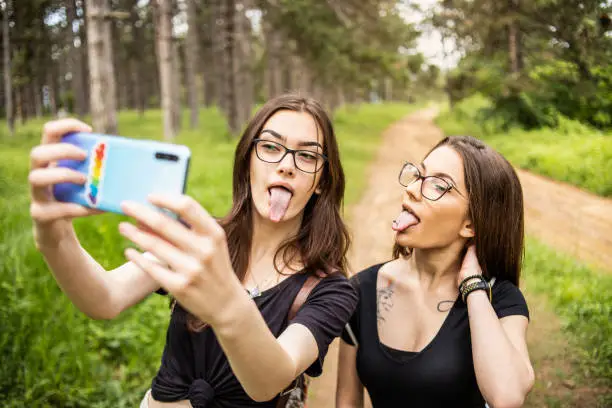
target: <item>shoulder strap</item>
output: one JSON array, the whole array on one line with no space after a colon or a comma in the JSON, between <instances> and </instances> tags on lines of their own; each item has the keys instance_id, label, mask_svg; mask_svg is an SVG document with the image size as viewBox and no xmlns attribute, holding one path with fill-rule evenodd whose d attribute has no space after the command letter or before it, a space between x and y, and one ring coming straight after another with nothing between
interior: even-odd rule
<instances>
[{"instance_id":1,"label":"shoulder strap","mask_svg":"<svg viewBox=\"0 0 612 408\"><path fill-rule=\"evenodd\" d=\"M314 274L309 274L295 298L288 313L288 322L294 319L298 312L305 302L312 291L326 275L322 271L318 271ZM301 396L305 401L306 395L306 383L304 374L300 374L283 392L280 393L280 397L275 408L286 408L292 391L300 389L302 394Z\"/></svg>"},{"instance_id":2,"label":"shoulder strap","mask_svg":"<svg viewBox=\"0 0 612 408\"><path fill-rule=\"evenodd\" d=\"M297 314L300 308L301 308L312 291L322 279L322 278L318 272L315 274L310 274L300 289L293 302L290 308L288 315L288 321L293 320Z\"/></svg>"}]
</instances>

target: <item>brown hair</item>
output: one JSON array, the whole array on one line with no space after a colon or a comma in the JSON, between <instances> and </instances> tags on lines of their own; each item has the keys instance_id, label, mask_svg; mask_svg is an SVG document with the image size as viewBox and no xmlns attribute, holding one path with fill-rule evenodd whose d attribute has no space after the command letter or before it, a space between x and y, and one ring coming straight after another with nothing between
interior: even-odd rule
<instances>
[{"instance_id":1,"label":"brown hair","mask_svg":"<svg viewBox=\"0 0 612 408\"><path fill-rule=\"evenodd\" d=\"M426 157L435 149L445 145L454 149L463 159L466 189L469 196L469 215L474 227L475 235L471 243L475 244L477 256L484 276L488 278L495 277L508 280L518 286L524 252L524 213L522 189L517 175L510 163L499 153L481 141L471 136L451 136L443 139L427 153ZM395 244L393 251L394 258L410 255L411 250Z\"/></svg>"},{"instance_id":2,"label":"brown hair","mask_svg":"<svg viewBox=\"0 0 612 408\"><path fill-rule=\"evenodd\" d=\"M290 238L279 247L274 257L275 269L281 256L285 265L290 265L292 260L299 258L307 274L321 271L327 274L337 270L346 275L346 255L350 240L348 232L340 214L345 188L345 179L336 138L330 118L318 102L313 99L293 94L286 94L274 98L265 103L249 122L240 139L235 152L233 176L233 205L227 216L219 220L226 233L229 251L234 271L241 282L244 278L249 264L250 251L244 249L251 247L253 231L253 206L250 185L250 168L253 145L253 140L259 136L265 123L278 111L285 110L308 113L315 120L317 127L323 134L323 153L327 158L319 182L320 194L313 194L305 207L301 226L296 236ZM192 330L201 330L205 325L191 317L188 321L188 327Z\"/></svg>"}]
</instances>

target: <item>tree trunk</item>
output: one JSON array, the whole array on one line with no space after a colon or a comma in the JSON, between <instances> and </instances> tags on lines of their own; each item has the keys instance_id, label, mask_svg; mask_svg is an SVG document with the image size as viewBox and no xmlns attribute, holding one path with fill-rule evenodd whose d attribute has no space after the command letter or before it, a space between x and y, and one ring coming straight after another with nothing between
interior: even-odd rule
<instances>
[{"instance_id":1,"label":"tree trunk","mask_svg":"<svg viewBox=\"0 0 612 408\"><path fill-rule=\"evenodd\" d=\"M235 55L236 40L235 36L236 28L235 20L236 4L234 0L222 0L222 13L224 24L224 59L226 64L225 75L225 80L223 84L226 103L226 114L228 126L231 134L234 136L238 135L240 125L239 120L238 105L237 101L236 78L237 72L236 68Z\"/></svg>"},{"instance_id":2,"label":"tree trunk","mask_svg":"<svg viewBox=\"0 0 612 408\"><path fill-rule=\"evenodd\" d=\"M104 17L108 11L108 0L87 0L87 31L89 54L90 82L90 100L92 115L93 129L102 133L117 134L116 99L116 89L112 57L111 30L110 21Z\"/></svg>"},{"instance_id":3,"label":"tree trunk","mask_svg":"<svg viewBox=\"0 0 612 408\"><path fill-rule=\"evenodd\" d=\"M172 109L173 127L176 135L181 130L182 97L182 86L181 66L179 46L178 41L172 40L172 82Z\"/></svg>"},{"instance_id":4,"label":"tree trunk","mask_svg":"<svg viewBox=\"0 0 612 408\"><path fill-rule=\"evenodd\" d=\"M38 76L33 77L32 90L32 95L34 108L35 112L35 116L38 118L42 117L43 113L41 94L41 89Z\"/></svg>"},{"instance_id":5,"label":"tree trunk","mask_svg":"<svg viewBox=\"0 0 612 408\"><path fill-rule=\"evenodd\" d=\"M139 76L139 63L136 59L131 59L130 62L131 86L133 88L133 92L132 109L138 110L140 115L144 115L145 108L142 87L140 82L144 79Z\"/></svg>"},{"instance_id":6,"label":"tree trunk","mask_svg":"<svg viewBox=\"0 0 612 408\"><path fill-rule=\"evenodd\" d=\"M25 87L21 86L16 89L16 117L20 119L21 124L25 124L26 120L27 120L25 110L24 112L23 99L24 88Z\"/></svg>"},{"instance_id":7,"label":"tree trunk","mask_svg":"<svg viewBox=\"0 0 612 408\"><path fill-rule=\"evenodd\" d=\"M80 38L80 32L84 29L80 26L77 34L78 40L76 42L79 46L75 46L75 38L71 34L69 48L70 46L69 56L70 70L72 75L71 86L74 99L74 112L77 116L82 118L86 112L86 106L84 89L85 89L83 70L83 55L82 50L83 44ZM76 8L76 0L68 0L66 3L69 27L74 27L75 23L78 19Z\"/></svg>"},{"instance_id":8,"label":"tree trunk","mask_svg":"<svg viewBox=\"0 0 612 408\"><path fill-rule=\"evenodd\" d=\"M132 41L130 45L131 49L128 65L130 86L132 90L131 108L139 111L140 116L144 116L146 95L145 88L145 84L149 82L147 77L143 75L141 67L146 65L146 60L142 57L145 55L147 46L143 39L145 29L144 24L138 24L140 18L137 11L138 0L132 0L131 7L131 17L130 22L132 29Z\"/></svg>"},{"instance_id":9,"label":"tree trunk","mask_svg":"<svg viewBox=\"0 0 612 408\"><path fill-rule=\"evenodd\" d=\"M385 101L391 101L393 98L393 82L391 78L389 77L385 77L383 81L384 87L384 97L383 97Z\"/></svg>"},{"instance_id":10,"label":"tree trunk","mask_svg":"<svg viewBox=\"0 0 612 408\"><path fill-rule=\"evenodd\" d=\"M243 9L235 13L235 47L234 60L236 76L235 80L236 98L238 117L238 125L241 129L246 123L250 117L253 103L253 91L252 56L253 52L251 46L251 24Z\"/></svg>"},{"instance_id":11,"label":"tree trunk","mask_svg":"<svg viewBox=\"0 0 612 408\"><path fill-rule=\"evenodd\" d=\"M282 40L279 35L264 19L263 23L266 47L266 64L264 77L265 79L267 91L267 99L272 98L284 92L283 69L285 65L282 59Z\"/></svg>"},{"instance_id":12,"label":"tree trunk","mask_svg":"<svg viewBox=\"0 0 612 408\"><path fill-rule=\"evenodd\" d=\"M226 77L229 75L227 68L228 64L226 58L226 27L227 23L225 19L226 0L211 0L211 11L214 24L212 28L212 39L213 51L211 55L216 57L211 60L214 66L214 78L213 83L217 105L222 112L227 115L228 107L227 95L226 91L227 81Z\"/></svg>"},{"instance_id":13,"label":"tree trunk","mask_svg":"<svg viewBox=\"0 0 612 408\"><path fill-rule=\"evenodd\" d=\"M53 67L52 62L49 63L47 74L47 86L49 102L50 110L53 117L57 116L56 88L55 83L55 71Z\"/></svg>"},{"instance_id":14,"label":"tree trunk","mask_svg":"<svg viewBox=\"0 0 612 408\"><path fill-rule=\"evenodd\" d=\"M5 106L8 130L10 135L12 136L14 132L14 118L12 94L11 61L10 50L9 27L9 15L11 8L10 8L12 1L6 0L3 18L3 58L4 80Z\"/></svg>"},{"instance_id":15,"label":"tree trunk","mask_svg":"<svg viewBox=\"0 0 612 408\"><path fill-rule=\"evenodd\" d=\"M161 87L161 104L163 112L164 134L164 138L169 141L175 140L175 130L173 126L172 93L172 32L171 9L171 3L166 0L153 0L154 13L155 11L157 55Z\"/></svg>"},{"instance_id":16,"label":"tree trunk","mask_svg":"<svg viewBox=\"0 0 612 408\"><path fill-rule=\"evenodd\" d=\"M186 79L186 88L188 96L188 101L190 109L190 128L197 128L199 120L199 103L198 94L199 82L197 76L197 66L199 58L197 15L195 0L187 0L187 7L188 29L185 49Z\"/></svg>"},{"instance_id":17,"label":"tree trunk","mask_svg":"<svg viewBox=\"0 0 612 408\"><path fill-rule=\"evenodd\" d=\"M509 11L512 15L511 21L508 24L508 49L510 65L510 72L513 74L518 74L522 69L522 64L520 36L518 23L516 20L516 15L518 11L519 4L519 0L509 0Z\"/></svg>"}]
</instances>

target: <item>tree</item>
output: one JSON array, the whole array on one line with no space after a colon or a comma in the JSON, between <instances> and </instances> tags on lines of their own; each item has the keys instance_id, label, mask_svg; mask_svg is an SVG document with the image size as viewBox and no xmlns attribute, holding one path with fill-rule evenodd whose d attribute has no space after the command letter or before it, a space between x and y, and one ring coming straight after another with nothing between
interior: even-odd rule
<instances>
[{"instance_id":1,"label":"tree","mask_svg":"<svg viewBox=\"0 0 612 408\"><path fill-rule=\"evenodd\" d=\"M80 33L84 30L80 20L77 15L77 0L66 0L66 4L68 21L68 31L70 63L71 79L72 92L74 99L74 110L77 116L83 117L87 111L85 88L85 79L83 71L83 43ZM78 27L77 32L73 34L73 27Z\"/></svg>"},{"instance_id":2,"label":"tree","mask_svg":"<svg viewBox=\"0 0 612 408\"><path fill-rule=\"evenodd\" d=\"M169 141L174 140L176 131L174 124L173 107L172 108L173 97L172 88L173 84L172 71L172 56L173 52L172 47L172 15L171 2L164 0L154 0L152 4L154 8L156 25L156 33L157 55L160 76L161 90L161 102L163 114L164 132L164 138Z\"/></svg>"},{"instance_id":3,"label":"tree","mask_svg":"<svg viewBox=\"0 0 612 408\"><path fill-rule=\"evenodd\" d=\"M186 0L187 4L187 12L188 26L187 39L185 48L186 80L186 86L190 110L190 127L195 129L198 125L199 113L198 82L197 65L199 61L199 39L197 23L198 18L197 13L196 0Z\"/></svg>"},{"instance_id":4,"label":"tree","mask_svg":"<svg viewBox=\"0 0 612 408\"><path fill-rule=\"evenodd\" d=\"M113 62L111 38L109 5L108 0L86 0L87 8L87 31L89 54L90 84L90 100L93 128L99 132L113 134L117 134L116 99L116 89Z\"/></svg>"},{"instance_id":5,"label":"tree","mask_svg":"<svg viewBox=\"0 0 612 408\"><path fill-rule=\"evenodd\" d=\"M10 48L9 29L9 23L11 7L11 0L5 0L3 14L3 56L4 78L5 104L5 109L7 120L7 124L10 136L14 134L14 117L13 112L11 66Z\"/></svg>"}]
</instances>

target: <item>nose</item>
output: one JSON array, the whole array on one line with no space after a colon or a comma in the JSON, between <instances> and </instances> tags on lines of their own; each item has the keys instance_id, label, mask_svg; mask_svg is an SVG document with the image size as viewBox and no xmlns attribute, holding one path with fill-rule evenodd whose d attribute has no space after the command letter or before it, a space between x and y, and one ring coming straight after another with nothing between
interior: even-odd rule
<instances>
[{"instance_id":1,"label":"nose","mask_svg":"<svg viewBox=\"0 0 612 408\"><path fill-rule=\"evenodd\" d=\"M277 172L281 174L286 174L292 176L295 174L295 163L293 153L287 153L283 159L278 163L277 168Z\"/></svg>"},{"instance_id":2,"label":"nose","mask_svg":"<svg viewBox=\"0 0 612 408\"><path fill-rule=\"evenodd\" d=\"M417 179L417 180L413 182L407 186L405 188L406 193L414 200L420 200L421 198L421 190L423 179Z\"/></svg>"}]
</instances>

